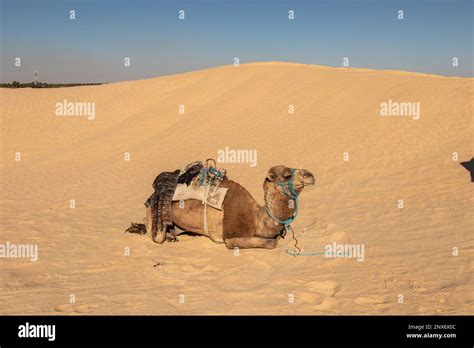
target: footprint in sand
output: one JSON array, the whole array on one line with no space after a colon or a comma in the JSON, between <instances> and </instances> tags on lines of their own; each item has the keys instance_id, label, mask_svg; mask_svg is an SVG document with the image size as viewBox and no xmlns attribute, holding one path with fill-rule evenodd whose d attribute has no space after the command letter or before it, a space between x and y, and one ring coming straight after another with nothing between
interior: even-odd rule
<instances>
[{"instance_id":1,"label":"footprint in sand","mask_svg":"<svg viewBox=\"0 0 474 348\"><path fill-rule=\"evenodd\" d=\"M338 231L331 234L329 239L333 241L335 241L340 244L353 244L353 240L351 235L344 231Z\"/></svg>"},{"instance_id":2,"label":"footprint in sand","mask_svg":"<svg viewBox=\"0 0 474 348\"><path fill-rule=\"evenodd\" d=\"M297 303L301 301L310 304L317 305L321 304L324 300L324 296L322 294L315 292L299 292L295 294L295 302L297 302Z\"/></svg>"},{"instance_id":3,"label":"footprint in sand","mask_svg":"<svg viewBox=\"0 0 474 348\"><path fill-rule=\"evenodd\" d=\"M323 294L323 295L331 297L335 295L341 288L341 287L340 283L333 281L326 280L322 281L313 281L306 283L305 283L304 287L313 291Z\"/></svg>"},{"instance_id":4,"label":"footprint in sand","mask_svg":"<svg viewBox=\"0 0 474 348\"><path fill-rule=\"evenodd\" d=\"M71 304L63 304L55 307L54 310L57 312L61 312L74 313L72 312L79 313L90 313L92 308L88 305L76 305L78 306Z\"/></svg>"},{"instance_id":5,"label":"footprint in sand","mask_svg":"<svg viewBox=\"0 0 474 348\"><path fill-rule=\"evenodd\" d=\"M363 296L356 298L355 302L360 305L372 307L374 309L384 312L388 310L389 309L389 305L387 304L396 301L388 296L370 295L368 296Z\"/></svg>"},{"instance_id":6,"label":"footprint in sand","mask_svg":"<svg viewBox=\"0 0 474 348\"><path fill-rule=\"evenodd\" d=\"M54 308L55 311L58 312L69 312L71 309L71 305L67 304L62 304L64 305L59 305Z\"/></svg>"},{"instance_id":7,"label":"footprint in sand","mask_svg":"<svg viewBox=\"0 0 474 348\"><path fill-rule=\"evenodd\" d=\"M216 281L216 286L221 289L228 291L243 291L257 289L272 281L272 279L276 271L268 262L257 260L251 263L246 269L240 269L232 274L223 277Z\"/></svg>"}]
</instances>

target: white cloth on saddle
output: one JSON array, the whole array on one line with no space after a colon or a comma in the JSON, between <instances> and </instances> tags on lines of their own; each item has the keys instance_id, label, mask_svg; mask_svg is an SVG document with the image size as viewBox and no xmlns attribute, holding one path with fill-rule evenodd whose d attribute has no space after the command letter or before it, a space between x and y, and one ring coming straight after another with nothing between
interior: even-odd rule
<instances>
[{"instance_id":1,"label":"white cloth on saddle","mask_svg":"<svg viewBox=\"0 0 474 348\"><path fill-rule=\"evenodd\" d=\"M178 184L172 199L172 201L177 201L193 199L199 200L203 203L206 198L207 189L203 186L200 186L197 188L192 185L188 186L184 184ZM222 207L224 199L228 190L228 188L219 187L215 193L209 193L206 201L207 205L219 210L222 210Z\"/></svg>"}]
</instances>

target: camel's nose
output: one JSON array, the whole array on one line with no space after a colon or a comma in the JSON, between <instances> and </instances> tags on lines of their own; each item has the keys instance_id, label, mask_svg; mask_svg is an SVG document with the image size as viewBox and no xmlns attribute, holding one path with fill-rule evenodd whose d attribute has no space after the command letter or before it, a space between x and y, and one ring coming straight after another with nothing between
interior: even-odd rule
<instances>
[{"instance_id":1,"label":"camel's nose","mask_svg":"<svg viewBox=\"0 0 474 348\"><path fill-rule=\"evenodd\" d=\"M315 179L314 175L310 172L306 170L303 170L303 177L304 185L314 185L315 183Z\"/></svg>"}]
</instances>

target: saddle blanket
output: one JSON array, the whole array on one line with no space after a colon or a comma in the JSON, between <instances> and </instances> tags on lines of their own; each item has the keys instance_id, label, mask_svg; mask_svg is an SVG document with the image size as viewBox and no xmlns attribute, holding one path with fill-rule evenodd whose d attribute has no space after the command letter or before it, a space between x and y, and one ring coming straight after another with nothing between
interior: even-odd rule
<instances>
[{"instance_id":1,"label":"saddle blanket","mask_svg":"<svg viewBox=\"0 0 474 348\"><path fill-rule=\"evenodd\" d=\"M206 198L206 187L202 186L197 187L197 188L193 185L188 186L185 184L178 184L171 201L178 201L192 199L200 200L202 203ZM208 205L218 210L222 210L222 205L228 190L228 188L219 187L215 193L209 193L206 201Z\"/></svg>"}]
</instances>

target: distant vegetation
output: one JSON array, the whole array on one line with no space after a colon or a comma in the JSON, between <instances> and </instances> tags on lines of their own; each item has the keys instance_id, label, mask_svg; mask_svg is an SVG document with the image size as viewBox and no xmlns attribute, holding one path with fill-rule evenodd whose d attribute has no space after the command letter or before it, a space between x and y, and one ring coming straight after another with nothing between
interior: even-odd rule
<instances>
[{"instance_id":1,"label":"distant vegetation","mask_svg":"<svg viewBox=\"0 0 474 348\"><path fill-rule=\"evenodd\" d=\"M27 87L36 88L53 88L68 87L83 86L100 85L104 83L78 83L60 84L62 83L56 84L52 84L48 83L38 82L36 84L33 82L25 83L21 83L17 81L13 81L12 83L2 83L1 82L0 87L7 88L29 88Z\"/></svg>"}]
</instances>

